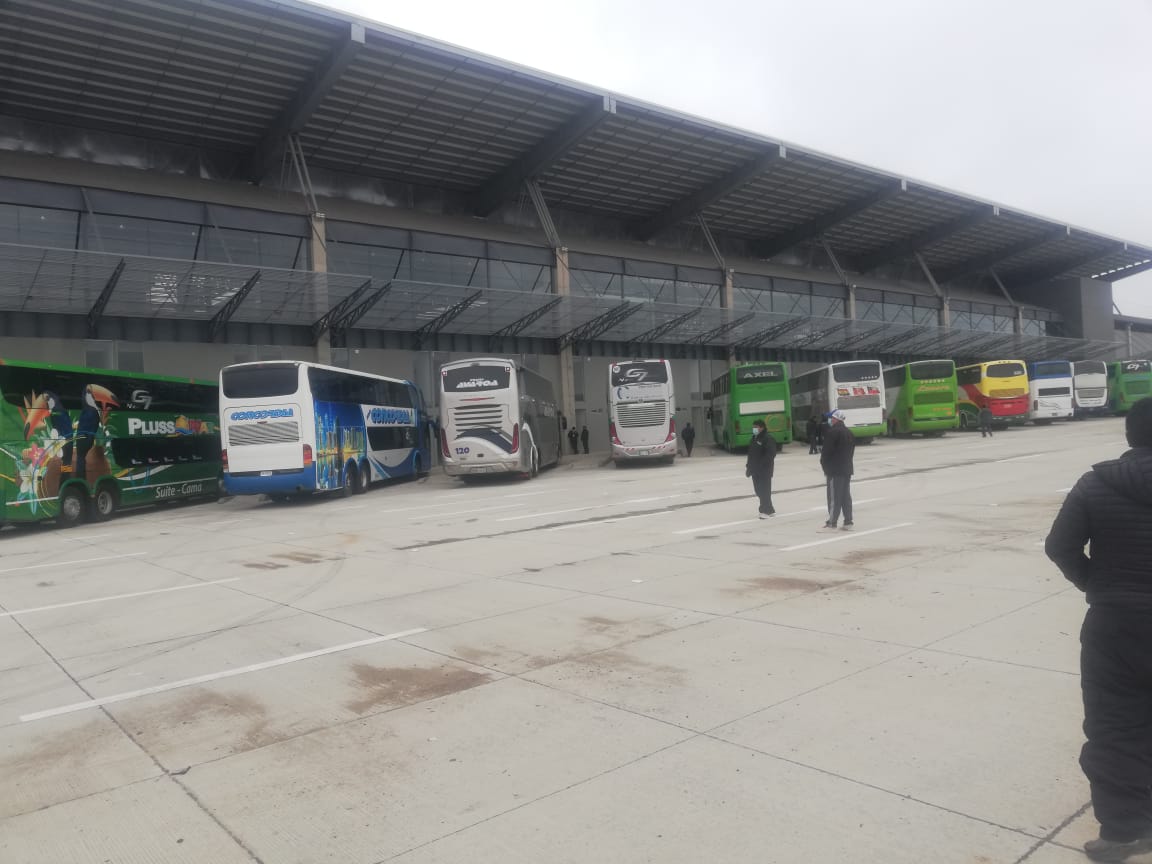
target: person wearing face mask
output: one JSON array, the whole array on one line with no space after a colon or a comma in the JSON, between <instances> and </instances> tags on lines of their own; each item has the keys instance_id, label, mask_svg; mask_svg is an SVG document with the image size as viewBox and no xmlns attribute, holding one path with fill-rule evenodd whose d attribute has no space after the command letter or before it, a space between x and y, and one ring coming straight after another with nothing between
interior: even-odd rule
<instances>
[{"instance_id":1,"label":"person wearing face mask","mask_svg":"<svg viewBox=\"0 0 1152 864\"><path fill-rule=\"evenodd\" d=\"M752 479L754 490L759 499L759 519L765 519L775 514L771 499L774 464L777 450L775 440L767 435L765 421L758 419L753 423L752 438L747 451L746 476Z\"/></svg>"}]
</instances>

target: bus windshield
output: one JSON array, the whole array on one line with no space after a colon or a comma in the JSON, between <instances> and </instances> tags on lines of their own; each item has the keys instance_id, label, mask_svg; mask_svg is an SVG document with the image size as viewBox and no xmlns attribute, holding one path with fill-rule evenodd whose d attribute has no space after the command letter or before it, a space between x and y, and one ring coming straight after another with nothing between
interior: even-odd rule
<instances>
[{"instance_id":1,"label":"bus windshield","mask_svg":"<svg viewBox=\"0 0 1152 864\"><path fill-rule=\"evenodd\" d=\"M879 362L875 361L863 361L852 363L845 363L832 366L833 377L836 382L848 382L871 381L880 379L881 369Z\"/></svg>"},{"instance_id":2,"label":"bus windshield","mask_svg":"<svg viewBox=\"0 0 1152 864\"><path fill-rule=\"evenodd\" d=\"M613 364L611 368L611 386L622 386L632 384L662 384L668 382L668 365L661 361L638 361Z\"/></svg>"},{"instance_id":3,"label":"bus windshield","mask_svg":"<svg viewBox=\"0 0 1152 864\"><path fill-rule=\"evenodd\" d=\"M222 371L221 382L224 396L233 399L268 398L294 395L298 391L299 381L298 367L294 364L286 363L273 363L265 365L244 365L227 368Z\"/></svg>"},{"instance_id":4,"label":"bus windshield","mask_svg":"<svg viewBox=\"0 0 1152 864\"><path fill-rule=\"evenodd\" d=\"M1066 377L1071 376L1072 372L1070 363L1066 361L1047 361L1034 363L1034 372L1037 377Z\"/></svg>"},{"instance_id":5,"label":"bus windshield","mask_svg":"<svg viewBox=\"0 0 1152 864\"><path fill-rule=\"evenodd\" d=\"M784 366L777 364L739 367L736 371L736 383L741 384L746 384L772 382L779 382L784 380Z\"/></svg>"},{"instance_id":6,"label":"bus windshield","mask_svg":"<svg viewBox=\"0 0 1152 864\"><path fill-rule=\"evenodd\" d=\"M1022 363L1014 362L1006 362L1000 363L989 364L985 373L987 378L1006 378L1022 376L1026 373Z\"/></svg>"},{"instance_id":7,"label":"bus windshield","mask_svg":"<svg viewBox=\"0 0 1152 864\"><path fill-rule=\"evenodd\" d=\"M447 393L472 393L508 389L511 377L511 367L503 365L481 365L477 364L443 369L441 376L443 391Z\"/></svg>"},{"instance_id":8,"label":"bus windshield","mask_svg":"<svg viewBox=\"0 0 1152 864\"><path fill-rule=\"evenodd\" d=\"M1081 361L1074 364L1074 371L1077 376L1088 375L1103 375L1107 373L1106 364L1102 361Z\"/></svg>"},{"instance_id":9,"label":"bus windshield","mask_svg":"<svg viewBox=\"0 0 1152 864\"><path fill-rule=\"evenodd\" d=\"M954 364L950 361L923 361L909 364L910 378L917 381L952 378L955 370Z\"/></svg>"}]
</instances>

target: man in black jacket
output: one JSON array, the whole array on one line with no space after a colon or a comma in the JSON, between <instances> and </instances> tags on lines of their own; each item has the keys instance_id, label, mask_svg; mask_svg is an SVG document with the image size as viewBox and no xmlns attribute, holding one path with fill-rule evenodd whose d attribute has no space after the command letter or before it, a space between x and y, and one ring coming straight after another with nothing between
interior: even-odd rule
<instances>
[{"instance_id":1,"label":"man in black jacket","mask_svg":"<svg viewBox=\"0 0 1152 864\"><path fill-rule=\"evenodd\" d=\"M1100 837L1085 844L1085 854L1097 861L1120 861L1152 850L1152 398L1145 398L1132 407L1126 419L1127 440L1132 449L1116 460L1102 462L1082 477L1067 497L1046 541L1045 550L1067 579L1086 594L1089 606L1081 632L1081 675L1086 739L1079 762L1090 784L1095 815L1100 824Z\"/></svg>"},{"instance_id":2,"label":"man in black jacket","mask_svg":"<svg viewBox=\"0 0 1152 864\"><path fill-rule=\"evenodd\" d=\"M752 479L755 493L759 499L759 519L765 519L775 514L771 498L774 463L777 451L775 439L768 435L764 421L759 419L754 421L751 441L748 448L746 467L746 476Z\"/></svg>"},{"instance_id":3,"label":"man in black jacket","mask_svg":"<svg viewBox=\"0 0 1152 864\"><path fill-rule=\"evenodd\" d=\"M844 517L843 527L846 531L853 527L853 516L850 484L854 468L853 462L855 438L845 425L843 412L835 410L827 415L830 427L824 435L820 458L821 466L826 477L828 505L828 517L824 527L835 530L842 512Z\"/></svg>"}]
</instances>

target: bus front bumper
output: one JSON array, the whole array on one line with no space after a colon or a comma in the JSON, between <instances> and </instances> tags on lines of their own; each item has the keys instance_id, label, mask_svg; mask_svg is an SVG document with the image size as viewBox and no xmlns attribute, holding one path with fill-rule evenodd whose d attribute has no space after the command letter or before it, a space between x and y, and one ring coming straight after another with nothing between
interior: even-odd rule
<instances>
[{"instance_id":1,"label":"bus front bumper","mask_svg":"<svg viewBox=\"0 0 1152 864\"><path fill-rule=\"evenodd\" d=\"M316 474L313 465L297 470L271 472L265 476L266 472L245 472L241 474L224 473L224 487L228 495L289 494L316 491Z\"/></svg>"},{"instance_id":2,"label":"bus front bumper","mask_svg":"<svg viewBox=\"0 0 1152 864\"><path fill-rule=\"evenodd\" d=\"M652 445L632 446L613 444L611 458L618 461L636 459L666 458L675 456L677 452L677 439Z\"/></svg>"}]
</instances>

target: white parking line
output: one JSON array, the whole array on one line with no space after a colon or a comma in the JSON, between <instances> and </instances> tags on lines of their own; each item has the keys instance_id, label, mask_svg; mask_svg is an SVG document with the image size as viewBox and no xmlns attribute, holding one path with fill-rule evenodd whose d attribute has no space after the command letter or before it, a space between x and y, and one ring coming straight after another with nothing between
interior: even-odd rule
<instances>
[{"instance_id":1,"label":"white parking line","mask_svg":"<svg viewBox=\"0 0 1152 864\"><path fill-rule=\"evenodd\" d=\"M137 690L84 701L23 715L19 718L21 722L30 722L169 691L277 667L305 660L364 647L425 632L427 628L416 628L386 635L288 656L273 660L180 680Z\"/></svg>"},{"instance_id":2,"label":"white parking line","mask_svg":"<svg viewBox=\"0 0 1152 864\"><path fill-rule=\"evenodd\" d=\"M638 519L649 518L668 515L668 511L657 512L616 517L609 517L604 519L573 523L554 527L548 530L553 531L568 530L574 528L613 523Z\"/></svg>"},{"instance_id":3,"label":"white parking line","mask_svg":"<svg viewBox=\"0 0 1152 864\"><path fill-rule=\"evenodd\" d=\"M1045 453L1035 453L1026 455L1011 457L1003 459L995 460L995 464L999 464L1030 459L1046 455Z\"/></svg>"},{"instance_id":4,"label":"white parking line","mask_svg":"<svg viewBox=\"0 0 1152 864\"><path fill-rule=\"evenodd\" d=\"M490 512L496 510L502 510L522 508L529 505L525 504L506 504L508 505L489 506L445 513L425 513L417 516L411 517L410 521L430 519L437 519L482 512Z\"/></svg>"},{"instance_id":5,"label":"white parking line","mask_svg":"<svg viewBox=\"0 0 1152 864\"><path fill-rule=\"evenodd\" d=\"M684 529L672 533L676 535L685 535L699 532L753 523L761 520L755 518ZM827 508L824 504L803 510L776 514L772 521L776 521L817 512L826 512ZM884 498L875 498L871 499L862 499L854 501L854 506L887 500Z\"/></svg>"},{"instance_id":6,"label":"white parking line","mask_svg":"<svg viewBox=\"0 0 1152 864\"><path fill-rule=\"evenodd\" d=\"M142 551L138 552L117 555L101 556L84 559L54 562L10 568L0 570L0 574L29 570L43 569L47 568L80 564L86 564L108 560L112 560L142 556L150 553Z\"/></svg>"},{"instance_id":7,"label":"white parking line","mask_svg":"<svg viewBox=\"0 0 1152 864\"><path fill-rule=\"evenodd\" d=\"M238 581L241 577L233 577L225 579L201 582L165 588L120 594L45 606L16 610L0 613L0 618L67 608L84 605L184 590Z\"/></svg>"},{"instance_id":8,"label":"white parking line","mask_svg":"<svg viewBox=\"0 0 1152 864\"><path fill-rule=\"evenodd\" d=\"M850 540L856 538L889 531L911 526L916 523L908 522L860 532L847 532L840 536L782 548L780 551L784 552L795 551Z\"/></svg>"}]
</instances>

